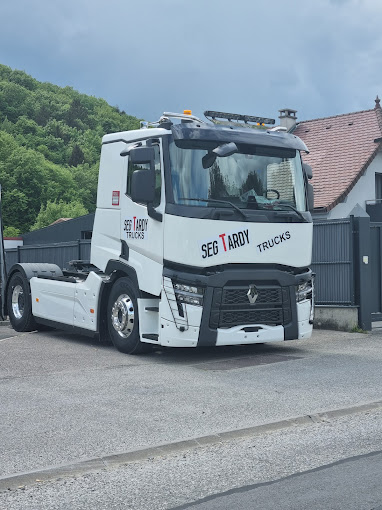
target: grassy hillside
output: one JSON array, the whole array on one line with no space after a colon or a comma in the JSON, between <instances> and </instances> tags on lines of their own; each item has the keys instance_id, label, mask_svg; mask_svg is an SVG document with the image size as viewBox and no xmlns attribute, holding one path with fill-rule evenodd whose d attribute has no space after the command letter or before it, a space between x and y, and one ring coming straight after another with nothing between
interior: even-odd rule
<instances>
[{"instance_id":1,"label":"grassy hillside","mask_svg":"<svg viewBox=\"0 0 382 510\"><path fill-rule=\"evenodd\" d=\"M69 87L62 88L52 84L39 82L25 73L0 64L0 182L3 191L2 195L3 219L6 234L11 235L43 226L52 219L51 210L55 216L74 216L94 211L96 202L96 193L101 139L104 134L110 132L134 129L139 127L138 119L128 115L117 107L110 106L105 100L81 94Z\"/></svg>"}]
</instances>

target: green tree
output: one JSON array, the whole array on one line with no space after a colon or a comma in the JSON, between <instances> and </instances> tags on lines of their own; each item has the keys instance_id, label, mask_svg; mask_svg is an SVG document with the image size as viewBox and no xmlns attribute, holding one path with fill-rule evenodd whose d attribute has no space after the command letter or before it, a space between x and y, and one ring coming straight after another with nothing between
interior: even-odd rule
<instances>
[{"instance_id":1,"label":"green tree","mask_svg":"<svg viewBox=\"0 0 382 510\"><path fill-rule=\"evenodd\" d=\"M99 164L97 164L90 166L86 163L72 169L72 175L75 183L76 195L77 197L89 212L94 212L96 207L97 191Z\"/></svg>"},{"instance_id":2,"label":"green tree","mask_svg":"<svg viewBox=\"0 0 382 510\"><path fill-rule=\"evenodd\" d=\"M27 232L29 229L29 200L25 193L16 189L5 190L2 192L2 205L3 223L6 228L14 228L21 232Z\"/></svg>"},{"instance_id":3,"label":"green tree","mask_svg":"<svg viewBox=\"0 0 382 510\"><path fill-rule=\"evenodd\" d=\"M69 109L66 116L67 124L72 127L78 127L82 125L78 122L86 123L88 116L87 110L82 104L80 98L76 98L72 100Z\"/></svg>"},{"instance_id":4,"label":"green tree","mask_svg":"<svg viewBox=\"0 0 382 510\"><path fill-rule=\"evenodd\" d=\"M47 226L51 224L58 219L63 218L73 218L87 214L89 213L82 204L78 201L74 201L67 203L62 201L56 202L47 201L46 206L42 205L39 213L36 220L31 229L34 230L42 228Z\"/></svg>"},{"instance_id":5,"label":"green tree","mask_svg":"<svg viewBox=\"0 0 382 510\"><path fill-rule=\"evenodd\" d=\"M0 128L0 164L5 162L14 151L18 149L18 145L14 139L14 137L10 134L1 130L1 125Z\"/></svg>"},{"instance_id":6,"label":"green tree","mask_svg":"<svg viewBox=\"0 0 382 510\"><path fill-rule=\"evenodd\" d=\"M77 144L73 147L71 155L68 162L69 165L75 167L84 162L84 154L80 147Z\"/></svg>"},{"instance_id":7,"label":"green tree","mask_svg":"<svg viewBox=\"0 0 382 510\"><path fill-rule=\"evenodd\" d=\"M4 227L3 234L4 237L19 237L20 235L20 230L16 228L11 226L12 227Z\"/></svg>"},{"instance_id":8,"label":"green tree","mask_svg":"<svg viewBox=\"0 0 382 510\"><path fill-rule=\"evenodd\" d=\"M0 84L0 109L3 115L8 117L11 122L16 122L19 117L25 114L25 110L24 106L30 91L19 85L15 83L1 81Z\"/></svg>"},{"instance_id":9,"label":"green tree","mask_svg":"<svg viewBox=\"0 0 382 510\"><path fill-rule=\"evenodd\" d=\"M35 90L36 89L38 85L38 81L34 79L23 71L15 70L13 70L9 75L9 81L12 82L16 83L22 86L27 89L31 90Z\"/></svg>"}]
</instances>

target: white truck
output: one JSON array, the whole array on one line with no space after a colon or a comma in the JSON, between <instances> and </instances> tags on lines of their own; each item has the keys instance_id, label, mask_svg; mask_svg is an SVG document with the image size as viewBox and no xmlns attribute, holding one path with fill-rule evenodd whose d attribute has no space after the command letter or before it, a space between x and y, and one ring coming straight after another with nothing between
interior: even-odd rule
<instances>
[{"instance_id":1,"label":"white truck","mask_svg":"<svg viewBox=\"0 0 382 510\"><path fill-rule=\"evenodd\" d=\"M184 114L164 114L156 123L143 123L142 129L105 135L102 142L97 201L90 261L73 261L66 271L53 264L21 263L10 268L5 289L5 310L15 331L28 331L49 326L102 337L108 335L117 349L128 354L143 353L153 345L176 347L218 346L269 342L308 338L312 332L313 306L313 279L311 269L313 188L308 181L312 175L310 167L302 162L300 153L309 151L302 140L279 127L271 127L275 120L218 112L205 112L206 122L185 110Z\"/></svg>"}]
</instances>

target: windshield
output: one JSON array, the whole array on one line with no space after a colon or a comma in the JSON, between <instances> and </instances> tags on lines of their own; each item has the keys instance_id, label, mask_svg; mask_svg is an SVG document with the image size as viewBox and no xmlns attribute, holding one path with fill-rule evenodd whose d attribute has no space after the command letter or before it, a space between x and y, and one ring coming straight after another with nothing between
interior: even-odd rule
<instances>
[{"instance_id":1,"label":"windshield","mask_svg":"<svg viewBox=\"0 0 382 510\"><path fill-rule=\"evenodd\" d=\"M271 209L294 208L301 212L306 210L305 203L304 182L300 154L296 150L247 146L238 146L238 152L225 157L217 157L209 168L203 168L202 158L208 154L208 149L178 148L172 140L170 145L171 177L175 204L189 205L201 207L224 207L224 201L229 202L242 209ZM207 199L219 200L219 204L215 204Z\"/></svg>"}]
</instances>

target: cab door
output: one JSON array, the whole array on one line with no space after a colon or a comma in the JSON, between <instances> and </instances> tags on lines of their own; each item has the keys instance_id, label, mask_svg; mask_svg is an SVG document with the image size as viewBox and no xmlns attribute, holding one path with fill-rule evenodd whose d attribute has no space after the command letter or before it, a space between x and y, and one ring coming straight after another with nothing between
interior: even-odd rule
<instances>
[{"instance_id":1,"label":"cab door","mask_svg":"<svg viewBox=\"0 0 382 510\"><path fill-rule=\"evenodd\" d=\"M126 159L126 178L121 198L121 240L126 244L122 256L128 264L135 269L138 278L139 288L144 291L159 296L161 290L163 261L163 248L164 214L165 203L162 145L161 137L137 142L141 147L149 146L154 148L155 180L155 198L151 209L155 212L149 216L148 205L134 202L131 198L131 182L133 172L145 167L132 164L128 155Z\"/></svg>"}]
</instances>

